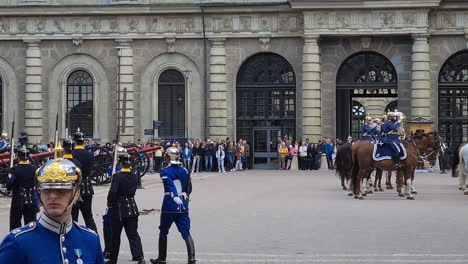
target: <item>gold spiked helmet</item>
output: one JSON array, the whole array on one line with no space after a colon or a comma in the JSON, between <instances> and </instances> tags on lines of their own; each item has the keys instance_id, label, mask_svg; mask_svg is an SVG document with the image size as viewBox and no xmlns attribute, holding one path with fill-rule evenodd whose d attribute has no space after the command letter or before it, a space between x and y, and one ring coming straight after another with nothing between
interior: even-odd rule
<instances>
[{"instance_id":1,"label":"gold spiked helmet","mask_svg":"<svg viewBox=\"0 0 468 264\"><path fill-rule=\"evenodd\" d=\"M80 169L71 161L63 158L64 150L59 142L55 150L55 154L54 159L47 162L36 171L36 180L38 189L72 189L79 190L82 178L82 174Z\"/></svg>"}]
</instances>

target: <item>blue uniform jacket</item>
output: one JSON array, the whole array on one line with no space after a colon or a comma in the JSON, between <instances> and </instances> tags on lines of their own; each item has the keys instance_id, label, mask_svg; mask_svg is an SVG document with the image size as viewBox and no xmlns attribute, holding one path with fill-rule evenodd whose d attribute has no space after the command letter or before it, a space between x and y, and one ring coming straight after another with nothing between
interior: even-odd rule
<instances>
[{"instance_id":1,"label":"blue uniform jacket","mask_svg":"<svg viewBox=\"0 0 468 264\"><path fill-rule=\"evenodd\" d=\"M384 142L387 143L395 142L398 143L400 142L399 137L397 130L401 123L397 122L393 123L391 120L387 121L381 126L381 131L384 136L383 139Z\"/></svg>"},{"instance_id":2,"label":"blue uniform jacket","mask_svg":"<svg viewBox=\"0 0 468 264\"><path fill-rule=\"evenodd\" d=\"M33 264L76 264L79 257L83 264L104 264L104 260L100 244L99 237L91 230L69 220L66 224L59 223L44 215L36 222L32 222L26 226L14 230L9 233L0 245L0 263Z\"/></svg>"},{"instance_id":3,"label":"blue uniform jacket","mask_svg":"<svg viewBox=\"0 0 468 264\"><path fill-rule=\"evenodd\" d=\"M176 165L171 165L161 170L160 175L164 185L164 193L165 191L161 212L166 213L184 213L189 211L189 205L187 195L190 195L192 187L190 178L187 170L183 167ZM172 199L177 196L180 197L183 202L183 205L177 205ZM179 186L182 188L180 190L175 186Z\"/></svg>"},{"instance_id":4,"label":"blue uniform jacket","mask_svg":"<svg viewBox=\"0 0 468 264\"><path fill-rule=\"evenodd\" d=\"M362 126L362 129L363 139L367 139L371 140L371 138L375 136L377 134L376 129L375 127L372 127L366 123Z\"/></svg>"}]
</instances>

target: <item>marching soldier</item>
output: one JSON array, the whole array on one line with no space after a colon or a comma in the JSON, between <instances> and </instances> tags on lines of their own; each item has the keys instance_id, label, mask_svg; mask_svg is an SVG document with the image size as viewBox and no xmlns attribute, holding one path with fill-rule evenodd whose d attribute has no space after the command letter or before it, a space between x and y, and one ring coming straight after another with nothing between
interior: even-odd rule
<instances>
[{"instance_id":1,"label":"marching soldier","mask_svg":"<svg viewBox=\"0 0 468 264\"><path fill-rule=\"evenodd\" d=\"M18 156L19 164L12 168L12 169L8 176L7 183L7 187L12 189L12 196L10 212L10 231L14 229L22 226L21 221L22 216L25 224L36 220L36 203L34 185L35 171L36 173L37 168L29 163L28 161L30 153L26 148L19 149L17 154Z\"/></svg>"},{"instance_id":2,"label":"marching soldier","mask_svg":"<svg viewBox=\"0 0 468 264\"><path fill-rule=\"evenodd\" d=\"M372 141L373 138L376 133L375 125L372 122L372 118L369 116L368 115L365 119L366 123L362 126L362 134L361 141Z\"/></svg>"},{"instance_id":3,"label":"marching soldier","mask_svg":"<svg viewBox=\"0 0 468 264\"><path fill-rule=\"evenodd\" d=\"M73 139L76 145L71 155L80 162L82 171L83 178L80 191L81 197L81 201L78 202L78 206L73 208L72 216L74 221L78 221L78 215L79 211L81 211L85 224L89 228L93 230L97 233L97 228L95 222L93 218L92 207L92 202L94 191L91 181L90 175L94 162L94 158L93 154L89 150L85 150L84 141L84 133L78 131L73 134Z\"/></svg>"},{"instance_id":4,"label":"marching soldier","mask_svg":"<svg viewBox=\"0 0 468 264\"><path fill-rule=\"evenodd\" d=\"M61 157L60 153L57 149L62 150L59 143L56 150L56 159L47 162L36 172L36 186L44 211L39 220L21 228L16 229L9 233L0 245L0 263L15 263L28 264L41 263L82 264L86 263L93 264L103 264L104 260L101 249L99 238L95 232L72 221L71 212L71 207L79 197L81 177L81 171L74 163Z\"/></svg>"},{"instance_id":5,"label":"marching soldier","mask_svg":"<svg viewBox=\"0 0 468 264\"><path fill-rule=\"evenodd\" d=\"M166 264L167 248L167 235L172 224L175 223L186 244L188 257L188 264L196 264L194 242L191 236L190 231L189 204L189 198L192 188L191 180L187 170L180 166L180 151L174 147L167 148L166 154L169 156L171 165L161 171L160 176L163 182L165 192L161 212L161 219L159 229L160 229L158 250L159 252L158 259L150 259L151 263L156 264Z\"/></svg>"},{"instance_id":6,"label":"marching soldier","mask_svg":"<svg viewBox=\"0 0 468 264\"><path fill-rule=\"evenodd\" d=\"M388 116L389 120L384 123L381 127L382 135L383 136L382 141L388 144L392 149L394 153L392 159L395 163L395 168L397 169L401 168L400 161L400 140L399 135L398 128L401 124L402 120L397 118L399 117L390 111Z\"/></svg>"},{"instance_id":7,"label":"marching soldier","mask_svg":"<svg viewBox=\"0 0 468 264\"><path fill-rule=\"evenodd\" d=\"M110 260L105 263L108 264L113 264L117 263L119 253L122 228L124 228L130 244L130 250L134 261L138 261L138 264L143 264L145 263L141 240L137 230L138 226L138 219L139 213L137 205L134 198L137 189L138 181L137 175L133 174L130 169L131 161L132 163L131 156L126 153L120 155L118 158L121 170L113 175L111 186L107 199L107 204L111 211L110 213L111 223L111 237Z\"/></svg>"}]
</instances>

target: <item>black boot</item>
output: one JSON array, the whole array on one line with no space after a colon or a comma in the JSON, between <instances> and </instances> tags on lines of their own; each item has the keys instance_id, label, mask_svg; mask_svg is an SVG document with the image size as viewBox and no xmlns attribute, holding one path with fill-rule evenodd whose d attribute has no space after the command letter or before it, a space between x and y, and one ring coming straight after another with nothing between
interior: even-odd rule
<instances>
[{"instance_id":1,"label":"black boot","mask_svg":"<svg viewBox=\"0 0 468 264\"><path fill-rule=\"evenodd\" d=\"M186 238L185 241L187 249L188 259L188 264L194 264L196 263L195 254L195 249L194 242L191 236L190 236Z\"/></svg>"},{"instance_id":2,"label":"black boot","mask_svg":"<svg viewBox=\"0 0 468 264\"><path fill-rule=\"evenodd\" d=\"M158 251L158 258L156 259L150 259L150 262L153 264L166 264L167 248L167 238L159 238Z\"/></svg>"},{"instance_id":3,"label":"black boot","mask_svg":"<svg viewBox=\"0 0 468 264\"><path fill-rule=\"evenodd\" d=\"M401 159L399 153L396 155L392 157L394 158L392 158L395 163L395 169L397 170L401 168L401 162L400 164Z\"/></svg>"},{"instance_id":4,"label":"black boot","mask_svg":"<svg viewBox=\"0 0 468 264\"><path fill-rule=\"evenodd\" d=\"M103 228L104 242L104 252L103 252L105 260L110 258L110 250L111 230L109 229Z\"/></svg>"}]
</instances>

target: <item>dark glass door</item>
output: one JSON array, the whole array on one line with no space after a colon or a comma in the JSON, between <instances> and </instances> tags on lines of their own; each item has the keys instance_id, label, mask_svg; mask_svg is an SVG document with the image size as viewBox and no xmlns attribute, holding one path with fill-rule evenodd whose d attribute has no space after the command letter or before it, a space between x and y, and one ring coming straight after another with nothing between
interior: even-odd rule
<instances>
[{"instance_id":1,"label":"dark glass door","mask_svg":"<svg viewBox=\"0 0 468 264\"><path fill-rule=\"evenodd\" d=\"M253 133L253 148L254 168L259 169L274 169L278 168L278 154L277 150L278 142L281 138L281 128L271 127L267 127L263 128L254 128Z\"/></svg>"}]
</instances>

